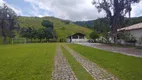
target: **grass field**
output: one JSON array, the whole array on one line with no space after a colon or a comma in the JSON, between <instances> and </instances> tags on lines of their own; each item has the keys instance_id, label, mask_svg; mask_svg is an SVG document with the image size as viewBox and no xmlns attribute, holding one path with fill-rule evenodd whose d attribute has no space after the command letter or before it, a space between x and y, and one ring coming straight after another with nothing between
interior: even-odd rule
<instances>
[{"instance_id":1,"label":"grass field","mask_svg":"<svg viewBox=\"0 0 142 80\"><path fill-rule=\"evenodd\" d=\"M62 47L63 52L66 58L71 66L71 67L75 74L78 79L79 80L94 80L92 76L78 63L75 59L66 49Z\"/></svg>"},{"instance_id":2,"label":"grass field","mask_svg":"<svg viewBox=\"0 0 142 80\"><path fill-rule=\"evenodd\" d=\"M27 44L23 45L1 45L0 48L0 80L51 80L52 71L54 63L54 56L55 52L56 44Z\"/></svg>"},{"instance_id":3,"label":"grass field","mask_svg":"<svg viewBox=\"0 0 142 80\"><path fill-rule=\"evenodd\" d=\"M52 72L54 63L54 59L57 43L46 43L44 44L27 44L7 45L0 45L0 80L51 80L52 76ZM102 67L118 77L121 80L141 80L142 78L142 58L138 58L115 53L101 50L96 49L89 47L73 44L68 44L70 48L71 48L76 51L90 60L96 63L101 67ZM68 51L63 48L62 49L65 56L72 68L78 80L92 80L92 78L85 70L74 58Z\"/></svg>"},{"instance_id":4,"label":"grass field","mask_svg":"<svg viewBox=\"0 0 142 80\"><path fill-rule=\"evenodd\" d=\"M109 71L115 75L119 78L121 79L119 80L142 80L142 58L138 58L124 55L123 54L119 54L111 52L100 50L89 47L73 44L69 44L69 47L80 53L82 55L86 57L90 60L96 63L102 67Z\"/></svg>"}]
</instances>

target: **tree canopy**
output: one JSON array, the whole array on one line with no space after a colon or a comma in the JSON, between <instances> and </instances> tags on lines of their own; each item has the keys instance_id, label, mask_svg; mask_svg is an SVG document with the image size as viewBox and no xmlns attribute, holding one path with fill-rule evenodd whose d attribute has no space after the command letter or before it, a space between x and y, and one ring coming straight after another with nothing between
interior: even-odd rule
<instances>
[{"instance_id":1,"label":"tree canopy","mask_svg":"<svg viewBox=\"0 0 142 80\"><path fill-rule=\"evenodd\" d=\"M56 34L54 30L54 26L52 22L48 20L43 20L41 24L42 24L42 27L43 25L46 29L45 30L45 34L49 34L46 36L46 41L49 41L50 37L52 39L56 38Z\"/></svg>"},{"instance_id":2,"label":"tree canopy","mask_svg":"<svg viewBox=\"0 0 142 80\"><path fill-rule=\"evenodd\" d=\"M53 28L54 26L52 22L48 20L43 20L41 24L43 24L41 25L47 28Z\"/></svg>"},{"instance_id":3,"label":"tree canopy","mask_svg":"<svg viewBox=\"0 0 142 80\"><path fill-rule=\"evenodd\" d=\"M13 37L14 36L12 31L16 28L17 24L17 19L16 21L17 15L11 8L10 8L5 4L2 6L0 6L0 32L3 37L4 38L3 43L6 44L6 37Z\"/></svg>"}]
</instances>

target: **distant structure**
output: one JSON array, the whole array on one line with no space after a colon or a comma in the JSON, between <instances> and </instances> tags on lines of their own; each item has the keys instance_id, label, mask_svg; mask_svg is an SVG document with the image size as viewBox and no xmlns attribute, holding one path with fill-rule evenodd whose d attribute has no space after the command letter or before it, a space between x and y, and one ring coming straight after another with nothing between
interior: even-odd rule
<instances>
[{"instance_id":1,"label":"distant structure","mask_svg":"<svg viewBox=\"0 0 142 80\"><path fill-rule=\"evenodd\" d=\"M80 33L76 33L67 37L67 42L72 43L81 43L88 42L88 39L87 39L85 34Z\"/></svg>"},{"instance_id":2,"label":"distant structure","mask_svg":"<svg viewBox=\"0 0 142 80\"><path fill-rule=\"evenodd\" d=\"M136 40L137 40L136 45L138 45L142 46L142 23L137 23L139 24L135 24L127 27L121 28L116 31L121 32L128 32L134 36Z\"/></svg>"}]
</instances>

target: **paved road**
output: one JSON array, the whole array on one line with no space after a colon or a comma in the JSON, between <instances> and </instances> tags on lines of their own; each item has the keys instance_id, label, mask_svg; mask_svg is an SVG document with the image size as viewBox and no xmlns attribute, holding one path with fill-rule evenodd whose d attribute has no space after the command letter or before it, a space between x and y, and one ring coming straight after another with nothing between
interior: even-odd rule
<instances>
[{"instance_id":1,"label":"paved road","mask_svg":"<svg viewBox=\"0 0 142 80\"><path fill-rule=\"evenodd\" d=\"M108 45L99 43L77 43L79 44L92 47L100 49L109 51L114 52L120 53L131 56L140 57L142 58L142 49L130 48L123 47L113 46Z\"/></svg>"}]
</instances>

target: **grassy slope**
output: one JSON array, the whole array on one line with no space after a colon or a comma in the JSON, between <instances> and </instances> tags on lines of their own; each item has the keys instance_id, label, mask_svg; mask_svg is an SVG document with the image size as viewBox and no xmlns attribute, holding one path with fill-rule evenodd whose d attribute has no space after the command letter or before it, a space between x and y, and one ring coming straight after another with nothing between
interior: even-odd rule
<instances>
[{"instance_id":1,"label":"grassy slope","mask_svg":"<svg viewBox=\"0 0 142 80\"><path fill-rule=\"evenodd\" d=\"M24 45L1 45L0 48L0 80L51 80L52 71L53 67L54 56L56 45L57 44L28 44Z\"/></svg>"},{"instance_id":2,"label":"grassy slope","mask_svg":"<svg viewBox=\"0 0 142 80\"><path fill-rule=\"evenodd\" d=\"M79 80L94 80L92 76L78 63L75 59L66 49L62 47L63 52L66 58L71 66L73 71L74 71L75 74L78 79Z\"/></svg>"},{"instance_id":3,"label":"grassy slope","mask_svg":"<svg viewBox=\"0 0 142 80\"><path fill-rule=\"evenodd\" d=\"M94 48L78 45L72 44L74 45L69 45L71 48L78 52L82 55L86 57L92 61L98 64L102 67L106 69L120 78L120 80L141 80L142 78L142 58L138 58L124 55L122 54L118 54L111 52L100 50Z\"/></svg>"},{"instance_id":4,"label":"grassy slope","mask_svg":"<svg viewBox=\"0 0 142 80\"><path fill-rule=\"evenodd\" d=\"M91 32L93 31L87 28L81 27L72 23L68 24L65 24L64 22L57 18L49 17L40 18L32 17L20 17L20 19L19 19L21 27L36 27L37 28L42 27L41 24L41 23L43 19L47 19L53 22L54 24L55 29L56 33L58 36L58 38L66 38L68 36L77 32L80 32L86 34L88 36L90 32Z\"/></svg>"}]
</instances>

